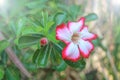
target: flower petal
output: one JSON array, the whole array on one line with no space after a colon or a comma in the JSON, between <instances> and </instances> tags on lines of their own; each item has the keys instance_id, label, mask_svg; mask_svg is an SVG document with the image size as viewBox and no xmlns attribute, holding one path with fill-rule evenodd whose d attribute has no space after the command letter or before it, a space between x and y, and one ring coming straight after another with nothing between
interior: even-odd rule
<instances>
[{"instance_id":1,"label":"flower petal","mask_svg":"<svg viewBox=\"0 0 120 80\"><path fill-rule=\"evenodd\" d=\"M90 40L90 41L97 38L97 35L92 33L90 33L89 34L88 29L86 25L81 31L80 33L80 37L85 40Z\"/></svg>"},{"instance_id":2,"label":"flower petal","mask_svg":"<svg viewBox=\"0 0 120 80\"><path fill-rule=\"evenodd\" d=\"M72 35L65 24L60 24L62 25L58 25L56 28L56 38L57 40L61 40L67 44L71 41L71 37Z\"/></svg>"},{"instance_id":3,"label":"flower petal","mask_svg":"<svg viewBox=\"0 0 120 80\"><path fill-rule=\"evenodd\" d=\"M71 42L72 43L70 43L63 49L62 54L62 58L66 60L72 60L70 61L75 62L79 60L80 58L80 53L77 45Z\"/></svg>"},{"instance_id":4,"label":"flower petal","mask_svg":"<svg viewBox=\"0 0 120 80\"><path fill-rule=\"evenodd\" d=\"M84 28L84 24L85 18L84 17L80 18L81 19L77 22L68 22L68 26L69 30L73 33L75 33L81 30L82 30L83 26Z\"/></svg>"},{"instance_id":5,"label":"flower petal","mask_svg":"<svg viewBox=\"0 0 120 80\"><path fill-rule=\"evenodd\" d=\"M80 53L84 58L88 58L89 56L89 55L94 48L94 45L89 41L85 41L81 39L79 42L79 47Z\"/></svg>"}]
</instances>

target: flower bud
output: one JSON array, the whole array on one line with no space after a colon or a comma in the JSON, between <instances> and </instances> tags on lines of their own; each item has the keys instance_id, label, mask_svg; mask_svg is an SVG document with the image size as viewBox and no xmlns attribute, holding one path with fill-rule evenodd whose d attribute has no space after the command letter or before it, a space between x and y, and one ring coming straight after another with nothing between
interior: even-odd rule
<instances>
[{"instance_id":1,"label":"flower bud","mask_svg":"<svg viewBox=\"0 0 120 80\"><path fill-rule=\"evenodd\" d=\"M41 46L46 46L44 45L48 44L48 39L44 37L40 39L40 42Z\"/></svg>"}]
</instances>

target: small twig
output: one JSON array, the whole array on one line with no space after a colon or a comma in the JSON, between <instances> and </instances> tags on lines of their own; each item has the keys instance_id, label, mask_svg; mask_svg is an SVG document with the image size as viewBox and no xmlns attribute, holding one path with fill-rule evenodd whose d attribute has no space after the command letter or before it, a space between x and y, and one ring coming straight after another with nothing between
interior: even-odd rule
<instances>
[{"instance_id":1,"label":"small twig","mask_svg":"<svg viewBox=\"0 0 120 80\"><path fill-rule=\"evenodd\" d=\"M12 51L11 47L9 47L4 50L8 53L7 54L12 62L14 63L21 72L29 78L33 77L31 75L25 68L21 62L15 54L13 50ZM5 39L4 34L3 36L2 32L0 32L0 41Z\"/></svg>"},{"instance_id":2,"label":"small twig","mask_svg":"<svg viewBox=\"0 0 120 80\"><path fill-rule=\"evenodd\" d=\"M20 69L20 71L28 77L29 77L30 79L31 75L25 68L18 58L10 47L9 47L4 50L8 53L7 54L12 62Z\"/></svg>"}]
</instances>

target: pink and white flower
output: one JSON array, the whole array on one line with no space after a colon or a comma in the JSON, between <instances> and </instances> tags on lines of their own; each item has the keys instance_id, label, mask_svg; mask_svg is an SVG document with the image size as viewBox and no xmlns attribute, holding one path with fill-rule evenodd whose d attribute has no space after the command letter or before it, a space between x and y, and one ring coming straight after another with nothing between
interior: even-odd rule
<instances>
[{"instance_id":1,"label":"pink and white flower","mask_svg":"<svg viewBox=\"0 0 120 80\"><path fill-rule=\"evenodd\" d=\"M83 17L81 18L79 18L81 19L77 21L79 22L68 22L68 24L67 25L63 23L63 24L58 25L56 28L56 39L59 40L63 41L66 45L62 51L62 58L66 60L72 60L70 61L75 62L79 60L81 56L85 58L88 58L89 56L89 55L94 48L94 46L91 41L92 41L92 40L97 38L97 35L92 33L90 33L88 32L88 28L85 24L84 26L85 18Z\"/></svg>"}]
</instances>

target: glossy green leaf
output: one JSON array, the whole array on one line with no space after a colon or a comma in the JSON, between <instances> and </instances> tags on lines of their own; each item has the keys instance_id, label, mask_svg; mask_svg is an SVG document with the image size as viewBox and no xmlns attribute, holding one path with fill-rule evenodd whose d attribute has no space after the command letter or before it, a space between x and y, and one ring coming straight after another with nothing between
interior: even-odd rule
<instances>
[{"instance_id":1,"label":"glossy green leaf","mask_svg":"<svg viewBox=\"0 0 120 80\"><path fill-rule=\"evenodd\" d=\"M55 65L56 66L60 64L61 62L61 57L59 53L60 52L57 52L55 47L52 48L51 56L51 60L54 66Z\"/></svg>"},{"instance_id":2,"label":"glossy green leaf","mask_svg":"<svg viewBox=\"0 0 120 80\"><path fill-rule=\"evenodd\" d=\"M67 64L61 59L61 63L57 66L53 66L53 70L54 69L58 71L62 71L66 69L67 68Z\"/></svg>"},{"instance_id":3,"label":"glossy green leaf","mask_svg":"<svg viewBox=\"0 0 120 80\"><path fill-rule=\"evenodd\" d=\"M41 37L44 37L40 34L34 34L32 35L25 35L20 37L18 43L21 48L28 47L35 44L39 41Z\"/></svg>"},{"instance_id":4,"label":"glossy green leaf","mask_svg":"<svg viewBox=\"0 0 120 80\"><path fill-rule=\"evenodd\" d=\"M4 70L1 66L0 69L0 80L2 80L2 79L4 76Z\"/></svg>"},{"instance_id":5,"label":"glossy green leaf","mask_svg":"<svg viewBox=\"0 0 120 80\"><path fill-rule=\"evenodd\" d=\"M68 61L70 60L65 60L65 61L68 65L72 67L81 69L85 68L86 64L86 63L83 59L81 60L80 60L76 62Z\"/></svg>"},{"instance_id":6,"label":"glossy green leaf","mask_svg":"<svg viewBox=\"0 0 120 80\"><path fill-rule=\"evenodd\" d=\"M48 36L47 34L47 38L51 41L55 43L59 42L60 41L56 40L55 36L56 34L53 30Z\"/></svg>"},{"instance_id":7,"label":"glossy green leaf","mask_svg":"<svg viewBox=\"0 0 120 80\"><path fill-rule=\"evenodd\" d=\"M61 12L57 13L55 16L55 21L57 26L58 25L62 23L65 19L67 17L66 13L59 13Z\"/></svg>"},{"instance_id":8,"label":"glossy green leaf","mask_svg":"<svg viewBox=\"0 0 120 80\"><path fill-rule=\"evenodd\" d=\"M97 39L92 41L95 47L96 45L96 47L100 45L101 45L101 41L98 37Z\"/></svg>"},{"instance_id":9,"label":"glossy green leaf","mask_svg":"<svg viewBox=\"0 0 120 80\"><path fill-rule=\"evenodd\" d=\"M38 56L37 63L39 67L45 67L47 64L49 56L50 50L49 44L40 48L40 52Z\"/></svg>"},{"instance_id":10,"label":"glossy green leaf","mask_svg":"<svg viewBox=\"0 0 120 80\"><path fill-rule=\"evenodd\" d=\"M20 76L17 70L14 69L16 68L6 68L5 75L6 73L6 78L5 76L6 80L20 80Z\"/></svg>"},{"instance_id":11,"label":"glossy green leaf","mask_svg":"<svg viewBox=\"0 0 120 80\"><path fill-rule=\"evenodd\" d=\"M55 50L61 54L63 47L63 43L61 42L57 43L53 43L53 48L54 46Z\"/></svg>"},{"instance_id":12,"label":"glossy green leaf","mask_svg":"<svg viewBox=\"0 0 120 80\"><path fill-rule=\"evenodd\" d=\"M37 49L34 54L32 58L32 60L35 64L37 59L37 58L40 52L40 49Z\"/></svg>"},{"instance_id":13,"label":"glossy green leaf","mask_svg":"<svg viewBox=\"0 0 120 80\"><path fill-rule=\"evenodd\" d=\"M51 27L54 23L55 22L52 21L48 22L46 26L45 31L48 32Z\"/></svg>"},{"instance_id":14,"label":"glossy green leaf","mask_svg":"<svg viewBox=\"0 0 120 80\"><path fill-rule=\"evenodd\" d=\"M42 15L42 23L43 27L47 27L48 19L48 13L46 12L42 12L41 17Z\"/></svg>"},{"instance_id":15,"label":"glossy green leaf","mask_svg":"<svg viewBox=\"0 0 120 80\"><path fill-rule=\"evenodd\" d=\"M69 8L68 13L69 11L69 16L72 17L72 20L76 20L77 16L80 14L81 8L80 10L81 6L77 5L71 5Z\"/></svg>"},{"instance_id":16,"label":"glossy green leaf","mask_svg":"<svg viewBox=\"0 0 120 80\"><path fill-rule=\"evenodd\" d=\"M1 55L1 59L3 64L6 65L7 63L8 57L5 51L3 51Z\"/></svg>"},{"instance_id":17,"label":"glossy green leaf","mask_svg":"<svg viewBox=\"0 0 120 80\"><path fill-rule=\"evenodd\" d=\"M51 54L51 58L50 58L52 62L53 68L54 69L58 71L62 71L66 69L67 65L63 60L61 56L61 50L62 50L60 45L52 43L54 44L52 44L53 46Z\"/></svg>"},{"instance_id":18,"label":"glossy green leaf","mask_svg":"<svg viewBox=\"0 0 120 80\"><path fill-rule=\"evenodd\" d=\"M20 19L17 24L17 27L16 36L19 37L21 33L21 31L24 25L25 21L24 19Z\"/></svg>"},{"instance_id":19,"label":"glossy green leaf","mask_svg":"<svg viewBox=\"0 0 120 80\"><path fill-rule=\"evenodd\" d=\"M86 21L92 21L98 19L98 17L95 13L92 13L88 14L86 17L85 15Z\"/></svg>"},{"instance_id":20,"label":"glossy green leaf","mask_svg":"<svg viewBox=\"0 0 120 80\"><path fill-rule=\"evenodd\" d=\"M42 32L43 28L42 30L42 27L38 27L30 26L28 27L24 27L21 32L23 36L24 35L31 34L36 34L40 32Z\"/></svg>"},{"instance_id":21,"label":"glossy green leaf","mask_svg":"<svg viewBox=\"0 0 120 80\"><path fill-rule=\"evenodd\" d=\"M9 42L7 40L4 40L0 41L0 53L9 46Z\"/></svg>"},{"instance_id":22,"label":"glossy green leaf","mask_svg":"<svg viewBox=\"0 0 120 80\"><path fill-rule=\"evenodd\" d=\"M34 71L32 72L36 71L36 67L37 69L36 64L28 63L24 63L25 68L29 71Z\"/></svg>"}]
</instances>

